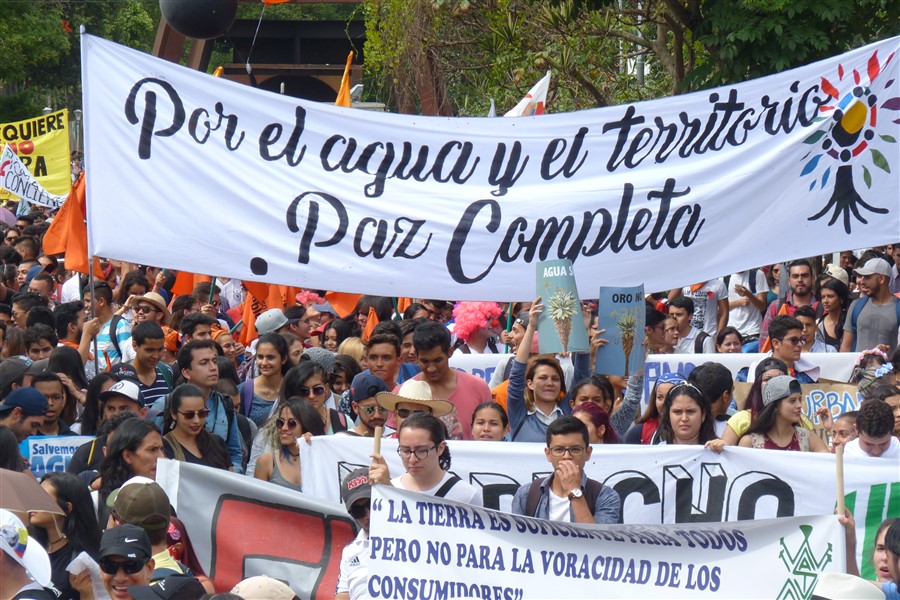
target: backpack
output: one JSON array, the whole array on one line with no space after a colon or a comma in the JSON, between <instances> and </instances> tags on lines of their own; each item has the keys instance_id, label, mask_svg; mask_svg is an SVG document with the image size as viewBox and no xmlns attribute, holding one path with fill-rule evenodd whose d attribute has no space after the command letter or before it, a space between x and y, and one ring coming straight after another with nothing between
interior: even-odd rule
<instances>
[{"instance_id":1,"label":"backpack","mask_svg":"<svg viewBox=\"0 0 900 600\"><path fill-rule=\"evenodd\" d=\"M542 480L534 480L530 485L526 501L525 516L535 517L537 508L541 494L541 488L540 484ZM585 488L584 494L587 502L593 514L596 501L602 489L602 484L598 481L588 478Z\"/></svg>"},{"instance_id":2,"label":"backpack","mask_svg":"<svg viewBox=\"0 0 900 600\"><path fill-rule=\"evenodd\" d=\"M851 323L854 334L854 339L851 351L856 352L858 333L857 323L859 316L870 297L862 295L857 301L851 314ZM894 299L894 304L898 326L900 326L900 301Z\"/></svg>"},{"instance_id":3,"label":"backpack","mask_svg":"<svg viewBox=\"0 0 900 600\"><path fill-rule=\"evenodd\" d=\"M461 481L461 478L455 475L453 475L435 492L434 496L444 498L449 491L455 486L455 484Z\"/></svg>"},{"instance_id":4,"label":"backpack","mask_svg":"<svg viewBox=\"0 0 900 600\"><path fill-rule=\"evenodd\" d=\"M695 339L694 346L694 354L703 354L703 345L706 339L707 339L711 336L706 332L701 330Z\"/></svg>"},{"instance_id":5,"label":"backpack","mask_svg":"<svg viewBox=\"0 0 900 600\"><path fill-rule=\"evenodd\" d=\"M118 322L122 321L123 317L117 314L113 314L113 316L110 322L109 329L108 329L112 345L118 354L120 362L124 358L116 335Z\"/></svg>"},{"instance_id":6,"label":"backpack","mask_svg":"<svg viewBox=\"0 0 900 600\"><path fill-rule=\"evenodd\" d=\"M748 288L753 295L757 294L756 279L756 275L759 269L755 268L749 270L748 275ZM726 289L730 289L730 281L731 275L728 275L723 278Z\"/></svg>"},{"instance_id":7,"label":"backpack","mask_svg":"<svg viewBox=\"0 0 900 600\"><path fill-rule=\"evenodd\" d=\"M249 418L250 411L252 403L254 385L253 378L248 378L244 383L241 392L241 414Z\"/></svg>"}]
</instances>

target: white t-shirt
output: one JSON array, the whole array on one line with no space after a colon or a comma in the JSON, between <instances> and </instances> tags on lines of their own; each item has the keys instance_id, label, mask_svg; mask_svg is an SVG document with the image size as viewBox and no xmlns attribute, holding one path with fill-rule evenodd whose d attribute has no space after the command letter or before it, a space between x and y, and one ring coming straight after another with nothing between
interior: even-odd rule
<instances>
[{"instance_id":1,"label":"white t-shirt","mask_svg":"<svg viewBox=\"0 0 900 600\"><path fill-rule=\"evenodd\" d=\"M695 354L695 341L700 332L697 328L692 326L690 332L685 336L680 338L674 349L675 354ZM715 335L710 335L702 341L703 353L708 354L715 353Z\"/></svg>"},{"instance_id":2,"label":"white t-shirt","mask_svg":"<svg viewBox=\"0 0 900 600\"><path fill-rule=\"evenodd\" d=\"M736 328L743 336L751 336L760 334L762 322L762 313L752 303L745 306L739 306L729 310L729 325ZM749 270L731 275L729 282L728 301L742 300L743 296L734 291L735 287L741 285L750 290L754 289L749 282ZM755 273L755 286L756 294L767 293L769 289L764 275L761 269L757 269Z\"/></svg>"},{"instance_id":3,"label":"white t-shirt","mask_svg":"<svg viewBox=\"0 0 900 600\"><path fill-rule=\"evenodd\" d=\"M549 520L559 522L571 522L570 513L571 503L567 496L565 497L558 497L551 488L549 491Z\"/></svg>"},{"instance_id":4,"label":"white t-shirt","mask_svg":"<svg viewBox=\"0 0 900 600\"><path fill-rule=\"evenodd\" d=\"M369 538L364 530L360 530L354 540L343 549L340 567L340 573L336 593L348 593L352 600L370 598L367 585L369 574L368 562L369 558Z\"/></svg>"},{"instance_id":5,"label":"white t-shirt","mask_svg":"<svg viewBox=\"0 0 900 600\"><path fill-rule=\"evenodd\" d=\"M900 458L900 441L892 435L890 444L887 450L878 458L895 459ZM845 444L844 454L848 456L871 456L863 451L859 444L859 439L857 438Z\"/></svg>"},{"instance_id":6,"label":"white t-shirt","mask_svg":"<svg viewBox=\"0 0 900 600\"><path fill-rule=\"evenodd\" d=\"M471 504L477 506L483 506L483 500L481 491L477 490L472 486L464 481L458 481L443 497L449 500ZM431 489L419 492L428 495L434 495L444 484L452 476L449 472L445 472L443 477L439 483ZM395 487L410 491L414 491L404 485L402 480L403 476L399 476L391 480L391 484Z\"/></svg>"},{"instance_id":7,"label":"white t-shirt","mask_svg":"<svg viewBox=\"0 0 900 600\"><path fill-rule=\"evenodd\" d=\"M81 300L80 291L80 278L78 273L74 273L72 277L71 277L62 284L60 298L60 302L63 303Z\"/></svg>"},{"instance_id":8,"label":"white t-shirt","mask_svg":"<svg viewBox=\"0 0 900 600\"><path fill-rule=\"evenodd\" d=\"M718 329L717 320L717 314L718 302L728 298L728 292L721 277L708 281L696 291L692 291L689 286L682 288L682 295L692 299L694 303L694 310L691 321L693 326L715 337Z\"/></svg>"}]
</instances>

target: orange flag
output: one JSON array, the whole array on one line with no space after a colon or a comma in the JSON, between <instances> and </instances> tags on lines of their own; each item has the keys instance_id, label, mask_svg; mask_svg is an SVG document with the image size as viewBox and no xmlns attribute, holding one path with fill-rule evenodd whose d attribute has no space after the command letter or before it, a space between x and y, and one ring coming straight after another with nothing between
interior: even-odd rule
<instances>
[{"instance_id":1,"label":"orange flag","mask_svg":"<svg viewBox=\"0 0 900 600\"><path fill-rule=\"evenodd\" d=\"M86 274L89 273L87 238L87 231L85 219L86 211L85 182L85 175L81 174L73 185L69 195L44 236L42 244L45 255L65 253L65 265L66 269ZM103 277L99 259L94 258L94 277Z\"/></svg>"},{"instance_id":2,"label":"orange flag","mask_svg":"<svg viewBox=\"0 0 900 600\"><path fill-rule=\"evenodd\" d=\"M340 87L335 104L336 106L351 107L350 87L350 72L354 53L352 49L348 55L344 72L342 78Z\"/></svg>"},{"instance_id":3,"label":"orange flag","mask_svg":"<svg viewBox=\"0 0 900 600\"><path fill-rule=\"evenodd\" d=\"M201 282L211 282L212 276L200 275L185 271L179 271L176 277L176 280L171 290L175 296L192 294L194 287Z\"/></svg>"},{"instance_id":4,"label":"orange flag","mask_svg":"<svg viewBox=\"0 0 900 600\"><path fill-rule=\"evenodd\" d=\"M339 317L344 319L354 312L363 294L357 294L328 291L325 295L326 299L336 311Z\"/></svg>"},{"instance_id":5,"label":"orange flag","mask_svg":"<svg viewBox=\"0 0 900 600\"><path fill-rule=\"evenodd\" d=\"M290 0L264 0L264 4L267 6L285 3L289 1Z\"/></svg>"},{"instance_id":6,"label":"orange flag","mask_svg":"<svg viewBox=\"0 0 900 600\"><path fill-rule=\"evenodd\" d=\"M399 297L397 304L397 313L401 314L408 308L413 304L413 299L409 297Z\"/></svg>"},{"instance_id":7,"label":"orange flag","mask_svg":"<svg viewBox=\"0 0 900 600\"><path fill-rule=\"evenodd\" d=\"M243 324L239 336L238 341L248 347L252 341L258 337L258 333L255 324L257 317L268 309L265 301L261 301L251 294L248 294L243 304L243 309L242 318Z\"/></svg>"},{"instance_id":8,"label":"orange flag","mask_svg":"<svg viewBox=\"0 0 900 600\"><path fill-rule=\"evenodd\" d=\"M378 318L373 307L369 307L368 316L366 326L362 334L361 338L363 342L367 342L369 338L370 338L375 327L379 322Z\"/></svg>"}]
</instances>

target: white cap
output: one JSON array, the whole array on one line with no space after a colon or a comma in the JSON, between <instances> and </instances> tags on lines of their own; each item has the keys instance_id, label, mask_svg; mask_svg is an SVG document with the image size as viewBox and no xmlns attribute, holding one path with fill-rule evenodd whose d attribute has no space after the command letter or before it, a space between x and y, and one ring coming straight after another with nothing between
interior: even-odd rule
<instances>
[{"instance_id":1,"label":"white cap","mask_svg":"<svg viewBox=\"0 0 900 600\"><path fill-rule=\"evenodd\" d=\"M25 570L38 584L45 587L50 584L52 574L49 556L37 541L30 537L22 521L10 511L0 508L0 548Z\"/></svg>"}]
</instances>

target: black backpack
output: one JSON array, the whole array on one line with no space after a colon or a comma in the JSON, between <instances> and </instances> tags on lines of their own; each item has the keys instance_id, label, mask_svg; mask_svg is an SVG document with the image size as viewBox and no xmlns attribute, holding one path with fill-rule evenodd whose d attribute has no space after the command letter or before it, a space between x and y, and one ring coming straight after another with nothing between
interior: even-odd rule
<instances>
[{"instance_id":1,"label":"black backpack","mask_svg":"<svg viewBox=\"0 0 900 600\"><path fill-rule=\"evenodd\" d=\"M534 480L531 484L527 495L525 511L525 516L534 517L537 509L541 494L541 488L540 484L542 480ZM584 495L592 513L594 512L594 507L602 489L602 484L598 481L588 478L586 483Z\"/></svg>"}]
</instances>

